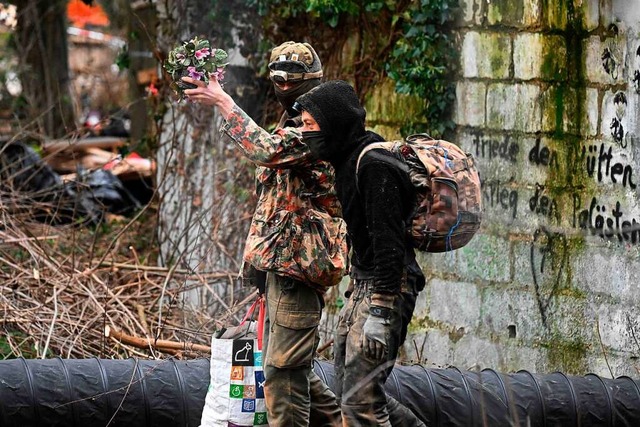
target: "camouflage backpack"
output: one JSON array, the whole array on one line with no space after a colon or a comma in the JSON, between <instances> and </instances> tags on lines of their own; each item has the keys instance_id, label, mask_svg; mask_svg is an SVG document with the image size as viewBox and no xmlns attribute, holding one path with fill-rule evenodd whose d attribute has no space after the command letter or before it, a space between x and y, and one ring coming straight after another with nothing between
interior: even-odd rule
<instances>
[{"instance_id":1,"label":"camouflage backpack","mask_svg":"<svg viewBox=\"0 0 640 427\"><path fill-rule=\"evenodd\" d=\"M479 229L482 215L480 180L472 155L463 151L455 144L442 140L435 140L425 134L414 134L403 140L374 143L366 146L358 158L357 171L361 160L365 154L394 165L407 172L416 190L416 207L407 224L413 246L419 250L429 252L442 252L454 250L465 246ZM380 153L380 149L391 152L393 156Z\"/></svg>"}]
</instances>

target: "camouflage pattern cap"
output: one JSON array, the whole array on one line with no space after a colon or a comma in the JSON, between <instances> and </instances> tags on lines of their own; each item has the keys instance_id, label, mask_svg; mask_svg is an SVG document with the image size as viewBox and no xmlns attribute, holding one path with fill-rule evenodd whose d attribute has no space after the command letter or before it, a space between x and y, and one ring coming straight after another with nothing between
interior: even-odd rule
<instances>
[{"instance_id":1,"label":"camouflage pattern cap","mask_svg":"<svg viewBox=\"0 0 640 427\"><path fill-rule=\"evenodd\" d=\"M311 45L307 43L303 43L288 41L276 47L272 50L269 64L270 78L276 82L293 81L299 81L322 77L322 65L315 51Z\"/></svg>"}]
</instances>

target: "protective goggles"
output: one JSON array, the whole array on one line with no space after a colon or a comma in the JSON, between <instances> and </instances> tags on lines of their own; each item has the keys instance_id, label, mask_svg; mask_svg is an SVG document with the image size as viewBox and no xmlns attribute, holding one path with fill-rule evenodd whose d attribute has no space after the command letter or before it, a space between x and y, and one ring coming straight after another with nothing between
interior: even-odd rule
<instances>
[{"instance_id":1,"label":"protective goggles","mask_svg":"<svg viewBox=\"0 0 640 427\"><path fill-rule=\"evenodd\" d=\"M293 73L285 71L279 70L270 70L270 79L277 83L293 82L293 83L301 81L310 79L319 78L323 76L323 72L321 71L310 73Z\"/></svg>"}]
</instances>

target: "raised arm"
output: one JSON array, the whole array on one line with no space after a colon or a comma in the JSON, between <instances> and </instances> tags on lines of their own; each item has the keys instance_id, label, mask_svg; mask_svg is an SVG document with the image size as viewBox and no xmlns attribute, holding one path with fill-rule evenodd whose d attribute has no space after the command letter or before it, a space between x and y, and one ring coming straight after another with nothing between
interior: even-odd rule
<instances>
[{"instance_id":1,"label":"raised arm","mask_svg":"<svg viewBox=\"0 0 640 427\"><path fill-rule=\"evenodd\" d=\"M301 133L297 128L279 128L272 134L266 131L256 124L235 102L232 97L223 90L215 76L211 76L209 84L183 76L184 81L198 86L197 88L185 90L185 95L192 102L217 108L225 121L222 129L244 153L246 157L256 164L271 168L288 168L298 165L307 164L311 161L309 148L302 142Z\"/></svg>"}]
</instances>

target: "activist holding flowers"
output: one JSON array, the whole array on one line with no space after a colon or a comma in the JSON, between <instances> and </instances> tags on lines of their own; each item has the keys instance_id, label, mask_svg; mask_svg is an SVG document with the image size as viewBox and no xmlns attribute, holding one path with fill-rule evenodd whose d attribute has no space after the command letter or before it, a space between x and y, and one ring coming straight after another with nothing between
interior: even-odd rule
<instances>
[{"instance_id":1,"label":"activist holding flowers","mask_svg":"<svg viewBox=\"0 0 640 427\"><path fill-rule=\"evenodd\" d=\"M253 273L252 283L259 287L265 272L266 277L262 292L266 294L267 312L264 331L263 362L265 377L265 398L270 426L309 426L336 427L342 425L340 410L334 394L312 369L313 361L319 341L318 328L324 304L324 292L339 282L347 270L346 226L341 217L341 210L333 187L334 175L328 163L315 160L301 139L299 114L291 108L296 97L319 85L322 72L320 60L310 44L290 41L273 48L269 68L276 95L285 111L280 124L272 134L259 127L220 86L217 78L212 76L209 84L184 76L185 81L196 84L197 88L184 91L188 101L215 106L225 121L221 129L256 166L257 189L260 199L252 220L243 258L243 279L248 279Z\"/></svg>"},{"instance_id":2,"label":"activist holding flowers","mask_svg":"<svg viewBox=\"0 0 640 427\"><path fill-rule=\"evenodd\" d=\"M211 48L210 42L205 39L201 39L196 36L190 40L176 47L168 53L168 57L164 64L164 68L170 74L173 81L171 86L177 95L179 100L185 99L184 90L196 87L195 85L187 83L181 80L182 77L188 77L208 84L210 76L215 76L218 81L223 80L228 57L227 52L221 49Z\"/></svg>"}]
</instances>

